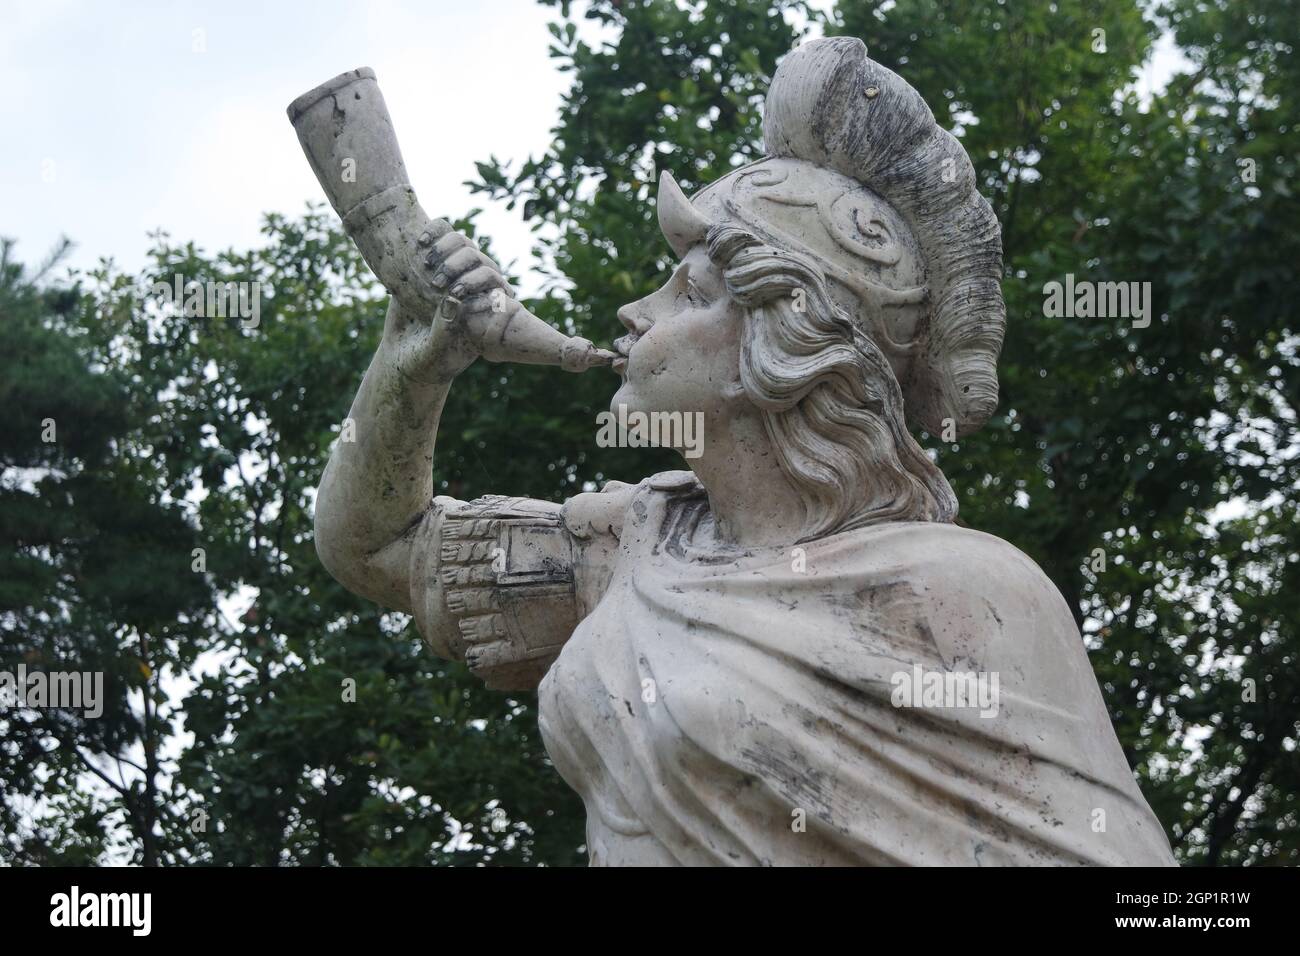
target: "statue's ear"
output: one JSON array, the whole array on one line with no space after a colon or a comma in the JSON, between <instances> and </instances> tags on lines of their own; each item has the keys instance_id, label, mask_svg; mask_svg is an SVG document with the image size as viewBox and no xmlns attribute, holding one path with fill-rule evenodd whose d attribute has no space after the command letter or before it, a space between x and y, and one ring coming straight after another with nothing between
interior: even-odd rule
<instances>
[{"instance_id":1,"label":"statue's ear","mask_svg":"<svg viewBox=\"0 0 1300 956\"><path fill-rule=\"evenodd\" d=\"M671 175L666 171L661 174L657 203L657 214L661 230L675 254L681 259L691 246L706 239L710 223L691 204Z\"/></svg>"}]
</instances>

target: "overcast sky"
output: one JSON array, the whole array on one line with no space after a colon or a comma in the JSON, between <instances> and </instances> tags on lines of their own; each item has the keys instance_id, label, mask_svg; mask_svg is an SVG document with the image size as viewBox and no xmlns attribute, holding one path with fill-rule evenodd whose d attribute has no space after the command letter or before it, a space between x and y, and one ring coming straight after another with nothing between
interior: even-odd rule
<instances>
[{"instance_id":1,"label":"overcast sky","mask_svg":"<svg viewBox=\"0 0 1300 956\"><path fill-rule=\"evenodd\" d=\"M394 121L410 175L426 210L459 215L484 201L460 185L489 154L520 160L545 148L566 80L549 57L546 24L557 13L530 0L442 1L407 4L334 0L104 3L85 0L0 0L0 220L0 235L18 239L18 259L35 263L65 234L79 244L72 263L85 268L108 254L129 270L143 266L150 231L162 227L177 240L194 240L209 251L260 244L259 227L264 211L299 213L307 200L324 201L284 112L290 100L342 71L366 65L375 69ZM529 234L517 215L498 208L479 220L503 259L528 259Z\"/></svg>"},{"instance_id":2,"label":"overcast sky","mask_svg":"<svg viewBox=\"0 0 1300 956\"><path fill-rule=\"evenodd\" d=\"M78 244L70 263L85 268L107 255L132 272L144 264L149 232L162 227L177 241L193 240L208 251L258 245L263 212L300 213L308 200L324 200L284 113L290 100L341 72L364 65L376 69L414 186L429 213L458 215L485 202L461 185L490 154L518 161L545 149L567 79L548 56L547 22L557 14L532 0L431 0L404 4L380 0L166 2L93 2L89 0L0 0L0 235L18 239L18 259L34 264L65 234ZM527 267L531 236L517 214L489 206L479 222L502 261ZM1178 63L1165 40L1139 86L1162 85Z\"/></svg>"}]
</instances>

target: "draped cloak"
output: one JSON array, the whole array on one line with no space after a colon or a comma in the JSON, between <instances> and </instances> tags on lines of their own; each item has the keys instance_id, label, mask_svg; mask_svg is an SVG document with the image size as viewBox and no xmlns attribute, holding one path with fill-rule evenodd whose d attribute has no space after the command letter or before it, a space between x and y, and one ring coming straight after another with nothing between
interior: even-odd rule
<instances>
[{"instance_id":1,"label":"draped cloak","mask_svg":"<svg viewBox=\"0 0 1300 956\"><path fill-rule=\"evenodd\" d=\"M1137 787L1110 722L1078 630L1060 593L1028 557L996 537L944 523L886 523L845 532L793 548L720 551L700 486L663 490L651 480L632 496L603 595L573 633L539 687L542 738L560 773L585 801L592 864L1173 865L1167 838ZM997 674L997 712L972 707L897 706L900 674L926 673Z\"/></svg>"}]
</instances>

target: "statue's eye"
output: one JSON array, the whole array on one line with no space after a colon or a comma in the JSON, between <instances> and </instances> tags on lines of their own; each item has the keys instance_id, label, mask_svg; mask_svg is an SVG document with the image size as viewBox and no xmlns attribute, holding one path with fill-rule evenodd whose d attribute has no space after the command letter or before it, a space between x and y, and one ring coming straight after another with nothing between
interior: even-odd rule
<instances>
[{"instance_id":1,"label":"statue's eye","mask_svg":"<svg viewBox=\"0 0 1300 956\"><path fill-rule=\"evenodd\" d=\"M688 278L686 285L686 294L689 302L694 306L700 308L704 308L710 304L709 300L700 290L694 281Z\"/></svg>"}]
</instances>

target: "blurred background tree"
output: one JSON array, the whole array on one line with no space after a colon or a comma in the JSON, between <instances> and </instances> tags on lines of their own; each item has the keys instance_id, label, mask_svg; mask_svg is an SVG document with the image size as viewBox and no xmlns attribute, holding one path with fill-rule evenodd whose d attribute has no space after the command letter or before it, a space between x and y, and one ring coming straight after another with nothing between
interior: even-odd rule
<instances>
[{"instance_id":1,"label":"blurred background tree","mask_svg":"<svg viewBox=\"0 0 1300 956\"><path fill-rule=\"evenodd\" d=\"M1297 354L1291 281L1298 255L1296 18L1287 2L1061 0L1048 4L912 0L841 3L827 14L799 3L600 0L580 6L555 1L552 54L572 79L549 145L522 163L481 162L473 188L516 209L536 228L537 314L600 342L620 334L616 308L656 288L671 261L653 218L656 175L666 168L690 191L761 154L761 101L778 60L809 28L864 37L874 58L904 75L965 144L1004 230L1008 316L1001 409L988 428L951 446L925 436L958 490L964 523L1006 537L1042 564L1075 610L1125 750L1184 863L1297 863L1297 756ZM299 220L268 216L265 249L212 256L159 235L148 273L126 278L107 265L71 287L23 273L6 250L0 275L2 449L0 662L107 671L112 703L99 722L51 711L0 712L0 854L13 862L577 864L584 860L582 807L551 769L537 734L533 697L486 692L461 666L432 659L406 620L348 595L321 570L311 548L312 493L382 326L383 297L332 216L314 208ZM465 498L489 492L561 499L611 477L632 479L681 464L665 451L596 448L592 424L614 386L604 377L477 363L458 381L444 416L436 475L443 492ZM1151 281L1156 312L1150 329L1131 330L1128 320L1044 317L1042 286L1069 273L1094 281ZM152 282L191 279L263 282L261 323L195 319L147 303ZM1163 33L1191 64L1160 93L1143 98L1134 85ZM40 441L45 418L59 423L58 443Z\"/></svg>"},{"instance_id":2,"label":"blurred background tree","mask_svg":"<svg viewBox=\"0 0 1300 956\"><path fill-rule=\"evenodd\" d=\"M161 757L176 710L159 691L159 672L183 672L196 661L190 634L213 597L205 578L187 572L200 535L166 492L165 475L150 452L161 420L160 380L147 380L133 371L135 317L121 300L131 281L120 275L89 288L45 282L66 246L33 275L24 274L6 241L0 245L0 402L6 410L0 430L0 669L95 671L104 673L102 715L89 719L80 710L0 709L0 845L5 858L27 864L86 864L127 851L144 864L168 860L160 835L174 822L175 808L160 795Z\"/></svg>"}]
</instances>

